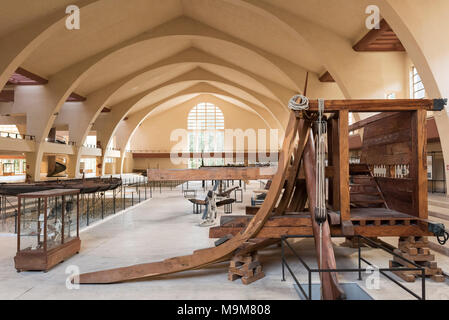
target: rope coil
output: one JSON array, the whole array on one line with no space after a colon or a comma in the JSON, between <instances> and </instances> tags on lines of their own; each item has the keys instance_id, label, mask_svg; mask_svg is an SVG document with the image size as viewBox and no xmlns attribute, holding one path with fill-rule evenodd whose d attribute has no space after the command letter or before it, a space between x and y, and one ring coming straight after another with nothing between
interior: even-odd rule
<instances>
[{"instance_id":1,"label":"rope coil","mask_svg":"<svg viewBox=\"0 0 449 320\"><path fill-rule=\"evenodd\" d=\"M301 111L308 110L309 108L309 99L306 97L302 95L299 94L294 96L289 100L288 107L292 110L297 111Z\"/></svg>"}]
</instances>

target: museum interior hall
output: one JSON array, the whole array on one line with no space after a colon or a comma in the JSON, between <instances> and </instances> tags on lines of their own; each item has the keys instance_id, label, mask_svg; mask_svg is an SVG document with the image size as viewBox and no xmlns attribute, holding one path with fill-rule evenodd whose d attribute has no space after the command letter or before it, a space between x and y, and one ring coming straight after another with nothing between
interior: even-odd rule
<instances>
[{"instance_id":1,"label":"museum interior hall","mask_svg":"<svg viewBox=\"0 0 449 320\"><path fill-rule=\"evenodd\" d=\"M449 300L449 118L447 102L449 95L449 0L0 0L0 299L115 300L130 299L163 300Z\"/></svg>"}]
</instances>

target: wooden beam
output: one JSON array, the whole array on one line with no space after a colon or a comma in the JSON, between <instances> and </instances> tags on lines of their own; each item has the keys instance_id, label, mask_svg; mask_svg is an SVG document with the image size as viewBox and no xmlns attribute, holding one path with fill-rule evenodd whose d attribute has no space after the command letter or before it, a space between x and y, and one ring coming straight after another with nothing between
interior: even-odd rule
<instances>
[{"instance_id":1,"label":"wooden beam","mask_svg":"<svg viewBox=\"0 0 449 320\"><path fill-rule=\"evenodd\" d=\"M346 100L325 100L325 112L336 112L342 110L347 110L350 112L385 112L404 111L425 110L430 111L434 110L434 107L441 111L441 103L445 105L444 100L440 99L433 100L429 99L390 99L392 100L384 99L358 99L350 100L344 99ZM309 111L318 112L318 100L309 100Z\"/></svg>"},{"instance_id":2,"label":"wooden beam","mask_svg":"<svg viewBox=\"0 0 449 320\"><path fill-rule=\"evenodd\" d=\"M413 204L414 211L416 216L423 219L427 219L428 215L427 196L428 198L427 181L427 163L426 150L427 146L426 127L426 112L421 110L414 112L412 119L412 141L411 145L412 147L412 154L410 166L410 178L414 179L415 185Z\"/></svg>"},{"instance_id":3,"label":"wooden beam","mask_svg":"<svg viewBox=\"0 0 449 320\"><path fill-rule=\"evenodd\" d=\"M269 227L289 227L312 226L311 222L310 215L307 211L302 213L290 213L286 215L280 216L275 216L268 219L264 226ZM220 227L234 227L243 228L247 226L247 225L254 216L249 215L245 215L239 216L232 215L230 216L221 216L220 221Z\"/></svg>"},{"instance_id":4,"label":"wooden beam","mask_svg":"<svg viewBox=\"0 0 449 320\"><path fill-rule=\"evenodd\" d=\"M330 83L335 82L334 78L331 75L327 70L319 79L320 82L326 82Z\"/></svg>"},{"instance_id":5,"label":"wooden beam","mask_svg":"<svg viewBox=\"0 0 449 320\"><path fill-rule=\"evenodd\" d=\"M330 136L328 136L331 140L331 148L328 152L332 152L331 155L332 164L336 173L332 178L332 186L330 195L333 197L331 202L334 210L339 212L340 208L340 192L339 194L340 186L340 181L339 183L340 175L340 161L338 127L339 129L338 121L338 117L334 117L330 120L332 125L330 125L331 131L329 132Z\"/></svg>"},{"instance_id":6,"label":"wooden beam","mask_svg":"<svg viewBox=\"0 0 449 320\"><path fill-rule=\"evenodd\" d=\"M359 52L382 51L386 52L391 51L398 51L402 52L406 51L400 40L385 20L384 18L380 22L379 29L373 29L368 32L364 37L353 46L354 50Z\"/></svg>"},{"instance_id":7,"label":"wooden beam","mask_svg":"<svg viewBox=\"0 0 449 320\"><path fill-rule=\"evenodd\" d=\"M348 112L347 110L343 110L339 112L338 123L338 145L339 159L338 157L339 165L339 173L340 175L338 180L339 186L338 190L340 194L340 215L342 222L345 221L350 220L350 203L349 180L349 147Z\"/></svg>"},{"instance_id":8,"label":"wooden beam","mask_svg":"<svg viewBox=\"0 0 449 320\"><path fill-rule=\"evenodd\" d=\"M382 112L384 113L377 114L375 115L359 121L349 126L349 132L351 132L360 129L373 122L389 117L394 114L396 113L394 112Z\"/></svg>"},{"instance_id":9,"label":"wooden beam","mask_svg":"<svg viewBox=\"0 0 449 320\"><path fill-rule=\"evenodd\" d=\"M87 98L80 95L74 92L68 97L69 98L65 101L68 102L81 102L86 101Z\"/></svg>"},{"instance_id":10,"label":"wooden beam","mask_svg":"<svg viewBox=\"0 0 449 320\"><path fill-rule=\"evenodd\" d=\"M44 85L48 83L48 80L41 77L35 74L24 69L19 67L15 72L9 79L7 84L12 85Z\"/></svg>"},{"instance_id":11,"label":"wooden beam","mask_svg":"<svg viewBox=\"0 0 449 320\"><path fill-rule=\"evenodd\" d=\"M242 156L242 152L236 152L228 153L220 152L214 153L216 152L206 153L189 152L187 153L179 153L175 154L178 158L187 159L198 159L205 158L203 159L216 158L223 158L227 157L231 158L235 160ZM133 158L163 159L170 158L172 154L167 152L132 152ZM243 152L243 160L250 159L254 159L257 161L261 161L259 154L254 152ZM278 160L279 154L278 152L274 153L268 153L264 156Z\"/></svg>"},{"instance_id":12,"label":"wooden beam","mask_svg":"<svg viewBox=\"0 0 449 320\"><path fill-rule=\"evenodd\" d=\"M300 167L301 161L306 143L308 141L310 132L309 124L302 120L301 119L299 129L299 136L304 136L303 140L299 142L296 150L294 154L294 162L290 168L289 173L287 177L286 183L282 197L274 214L279 215L284 214L287 208L290 203L293 192L296 185L297 179L300 174Z\"/></svg>"},{"instance_id":13,"label":"wooden beam","mask_svg":"<svg viewBox=\"0 0 449 320\"><path fill-rule=\"evenodd\" d=\"M280 238L286 235L304 235L309 236L313 235L312 226L305 226L293 227L295 226L287 227L272 227L264 226L260 232L258 233L257 238L261 238L265 239L270 238ZM209 237L213 239L223 237L231 233L234 236L238 234L244 230L244 228L238 227L213 227L209 229Z\"/></svg>"},{"instance_id":14,"label":"wooden beam","mask_svg":"<svg viewBox=\"0 0 449 320\"><path fill-rule=\"evenodd\" d=\"M362 148L362 142L360 134L353 134L349 135L349 149L352 150L358 150Z\"/></svg>"},{"instance_id":15,"label":"wooden beam","mask_svg":"<svg viewBox=\"0 0 449 320\"><path fill-rule=\"evenodd\" d=\"M393 226L385 225L377 226L373 225L371 226L354 226L350 228L354 230L350 235L361 235L367 237L392 237L423 236L432 236L433 234L426 229L417 225L399 225ZM294 226L270 227L264 226L259 233L257 238L271 239L276 238L278 239L286 235L300 235L309 236L313 235L313 230L311 226ZM236 236L245 229L241 227L212 227L209 231L210 238L214 239L223 237L230 234ZM349 234L344 234L342 228L339 226L330 226L330 233L332 237L341 237L346 236Z\"/></svg>"},{"instance_id":16,"label":"wooden beam","mask_svg":"<svg viewBox=\"0 0 449 320\"><path fill-rule=\"evenodd\" d=\"M147 169L147 176L149 181L190 181L213 180L248 180L271 179L278 168L272 167L223 167L221 168L211 168L189 169Z\"/></svg>"},{"instance_id":17,"label":"wooden beam","mask_svg":"<svg viewBox=\"0 0 449 320\"><path fill-rule=\"evenodd\" d=\"M1 91L0 92L0 102L14 102L14 90L3 90Z\"/></svg>"},{"instance_id":18,"label":"wooden beam","mask_svg":"<svg viewBox=\"0 0 449 320\"><path fill-rule=\"evenodd\" d=\"M427 130L427 141L432 141L432 142L441 140L440 139L439 136L439 134L435 120L435 118L433 117L431 118L427 118L426 124Z\"/></svg>"}]
</instances>

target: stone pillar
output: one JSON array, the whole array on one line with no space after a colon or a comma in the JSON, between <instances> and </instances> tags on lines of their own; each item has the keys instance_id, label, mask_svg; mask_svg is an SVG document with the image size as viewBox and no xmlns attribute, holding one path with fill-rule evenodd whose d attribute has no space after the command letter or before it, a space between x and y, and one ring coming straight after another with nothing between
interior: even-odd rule
<instances>
[{"instance_id":1,"label":"stone pillar","mask_svg":"<svg viewBox=\"0 0 449 320\"><path fill-rule=\"evenodd\" d=\"M96 176L101 176L105 174L105 164L104 160L105 158L104 156L105 150L102 150L102 155L104 155L100 157L96 157Z\"/></svg>"},{"instance_id":2,"label":"stone pillar","mask_svg":"<svg viewBox=\"0 0 449 320\"><path fill-rule=\"evenodd\" d=\"M56 156L54 155L49 155L48 157L48 161L47 176L51 174L55 170L56 166ZM52 128L49 133L48 136L48 141L53 142L57 141L56 140L56 128Z\"/></svg>"},{"instance_id":3,"label":"stone pillar","mask_svg":"<svg viewBox=\"0 0 449 320\"><path fill-rule=\"evenodd\" d=\"M68 155L68 159L67 168L66 172L67 172L69 178L73 179L74 178L79 178L83 175L80 172L80 164L81 152L81 148L77 146L74 150L74 154L72 155Z\"/></svg>"},{"instance_id":4,"label":"stone pillar","mask_svg":"<svg viewBox=\"0 0 449 320\"><path fill-rule=\"evenodd\" d=\"M26 174L27 178L25 179L32 181L39 181L40 179L40 167L42 159L42 156L38 157L37 158L38 152L27 152L25 153L26 163ZM38 149L38 143L36 143L36 149Z\"/></svg>"}]
</instances>

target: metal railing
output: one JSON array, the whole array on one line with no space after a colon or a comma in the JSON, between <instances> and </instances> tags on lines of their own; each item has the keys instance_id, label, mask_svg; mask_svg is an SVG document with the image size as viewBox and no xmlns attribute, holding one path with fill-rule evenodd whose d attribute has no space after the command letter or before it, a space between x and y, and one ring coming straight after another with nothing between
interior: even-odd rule
<instances>
[{"instance_id":1,"label":"metal railing","mask_svg":"<svg viewBox=\"0 0 449 320\"><path fill-rule=\"evenodd\" d=\"M122 177L122 185L114 190L80 194L80 227L88 226L97 221L101 220L122 210L133 206L153 197L153 188L146 178L147 177ZM17 233L17 197L13 196L0 196L0 232ZM22 207L26 208L26 214L31 216L37 212L37 203L26 201L28 202Z\"/></svg>"},{"instance_id":2,"label":"metal railing","mask_svg":"<svg viewBox=\"0 0 449 320\"><path fill-rule=\"evenodd\" d=\"M35 141L35 137L34 135L30 135L17 133L6 132L0 131L0 137L7 138L18 139L22 140L26 140Z\"/></svg>"},{"instance_id":3,"label":"metal railing","mask_svg":"<svg viewBox=\"0 0 449 320\"><path fill-rule=\"evenodd\" d=\"M287 240L291 238L311 238L314 236L302 235L281 236L282 275L282 281L285 281L285 266L292 277L303 295L308 300L312 300L312 273L336 273L341 272L345 273L358 272L358 280L362 280L362 272L367 270L361 268L362 262L363 262L374 268L374 265L370 262L362 257L361 243L360 239L362 239L371 247L380 249L404 261L408 264L415 266L413 267L404 267L376 268L380 273L407 292L419 300L426 300L425 284L426 278L425 271L425 267L419 265L407 259L400 256L391 250L380 244L370 239L360 235L355 236L358 240L358 268L325 269L315 268L310 268L297 252L290 244ZM401 271L417 271L421 272L422 281L421 282L421 296L418 295L385 272L399 272ZM285 258L285 247L287 247L296 257L305 268L308 274L308 290L306 291L297 278Z\"/></svg>"},{"instance_id":4,"label":"metal railing","mask_svg":"<svg viewBox=\"0 0 449 320\"><path fill-rule=\"evenodd\" d=\"M97 145L89 144L83 144L83 147L90 148L94 149L97 148Z\"/></svg>"},{"instance_id":5,"label":"metal railing","mask_svg":"<svg viewBox=\"0 0 449 320\"><path fill-rule=\"evenodd\" d=\"M65 145L76 146L76 142L72 141L68 141L67 139L63 138L61 139L57 137L58 138L53 139L47 138L44 140L49 143L60 144Z\"/></svg>"},{"instance_id":6,"label":"metal railing","mask_svg":"<svg viewBox=\"0 0 449 320\"><path fill-rule=\"evenodd\" d=\"M142 202L152 197L152 188L145 177L122 177L122 185L113 190L81 195L80 200L80 221L81 227L88 226L95 222L103 219L118 212L129 208Z\"/></svg>"}]
</instances>

